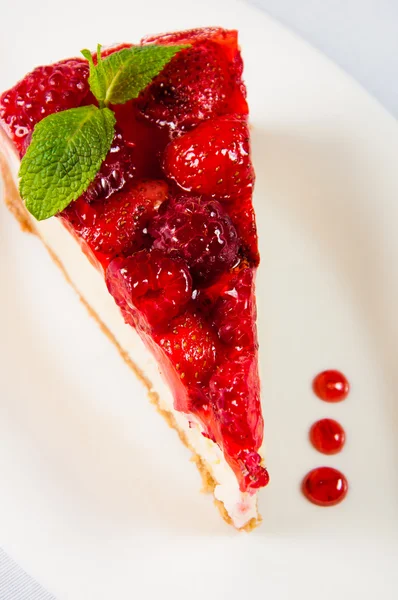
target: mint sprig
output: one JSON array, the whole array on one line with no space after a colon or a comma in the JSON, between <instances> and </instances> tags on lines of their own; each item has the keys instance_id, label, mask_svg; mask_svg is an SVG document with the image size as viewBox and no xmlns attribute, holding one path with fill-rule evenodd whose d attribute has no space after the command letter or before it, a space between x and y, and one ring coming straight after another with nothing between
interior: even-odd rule
<instances>
[{"instance_id":1,"label":"mint sprig","mask_svg":"<svg viewBox=\"0 0 398 600\"><path fill-rule=\"evenodd\" d=\"M136 97L162 70L175 54L187 46L160 46L152 45L140 47L125 48L102 59L100 45L97 47L97 65L88 49L81 51L90 64L89 84L91 91L98 101L99 107L91 105L55 113L46 117L35 126L29 147L21 162L19 174L20 180L19 191L29 212L38 220L44 220L60 212L83 193L94 179L111 147L114 135L115 115L108 106L112 104L122 104Z\"/></svg>"},{"instance_id":2,"label":"mint sprig","mask_svg":"<svg viewBox=\"0 0 398 600\"><path fill-rule=\"evenodd\" d=\"M29 212L38 220L47 219L62 210L85 191L97 173L110 148L114 134L115 117L112 111L107 108L100 109L92 105L52 114L38 123L34 130L31 143L22 161L19 173L20 178L20 193Z\"/></svg>"},{"instance_id":3,"label":"mint sprig","mask_svg":"<svg viewBox=\"0 0 398 600\"><path fill-rule=\"evenodd\" d=\"M97 46L97 64L94 64L93 56L89 50L82 50L83 55L90 63L90 73L89 82L91 90L99 102L107 106L111 104L123 104L132 99L137 98L141 91L150 84L153 78L158 75L175 54L188 46L185 45L173 46L160 46L154 45L126 48L111 54L103 60L101 56L101 45Z\"/></svg>"}]
</instances>

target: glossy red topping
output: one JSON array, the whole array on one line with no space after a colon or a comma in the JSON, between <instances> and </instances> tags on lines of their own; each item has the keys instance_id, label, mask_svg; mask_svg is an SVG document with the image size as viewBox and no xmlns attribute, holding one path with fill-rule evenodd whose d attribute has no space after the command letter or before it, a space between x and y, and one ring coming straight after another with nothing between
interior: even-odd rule
<instances>
[{"instance_id":1,"label":"glossy red topping","mask_svg":"<svg viewBox=\"0 0 398 600\"><path fill-rule=\"evenodd\" d=\"M254 178L254 173L249 154L249 133L245 121L226 117L212 119L201 124L192 131L177 139L167 146L164 157L164 169L167 176L172 179L183 189L190 192L195 192L217 198L224 199L238 197L253 186Z\"/></svg>"},{"instance_id":2,"label":"glossy red topping","mask_svg":"<svg viewBox=\"0 0 398 600\"><path fill-rule=\"evenodd\" d=\"M327 402L339 402L345 399L349 392L349 383L345 376L340 372L336 370L328 370L322 372L316 376L313 382L313 389L315 394L321 399Z\"/></svg>"},{"instance_id":3,"label":"glossy red topping","mask_svg":"<svg viewBox=\"0 0 398 600\"><path fill-rule=\"evenodd\" d=\"M302 483L302 489L303 493L309 501L320 506L332 506L341 502L346 496L348 489L348 484L344 475L336 469L329 467L318 467L309 472L304 479Z\"/></svg>"},{"instance_id":4,"label":"glossy red topping","mask_svg":"<svg viewBox=\"0 0 398 600\"><path fill-rule=\"evenodd\" d=\"M240 58L238 50L238 36L236 30L226 30L219 27L205 27L201 28L197 28L175 32L171 32L145 36L142 40L142 45L155 44L169 45L182 44L191 44L193 45L210 40L222 46L226 52L226 54L230 59L235 58Z\"/></svg>"},{"instance_id":5,"label":"glossy red topping","mask_svg":"<svg viewBox=\"0 0 398 600\"><path fill-rule=\"evenodd\" d=\"M50 114L79 106L83 104L87 96L91 97L87 80L89 71L87 61L76 59L68 59L49 66L38 67L28 75L10 90L2 94L0 98L0 119L10 137L13 141L21 156L25 153L34 127L39 121Z\"/></svg>"},{"instance_id":6,"label":"glossy red topping","mask_svg":"<svg viewBox=\"0 0 398 600\"><path fill-rule=\"evenodd\" d=\"M168 322L182 312L192 295L192 279L188 268L184 262L171 259L159 250L143 250L125 258L115 258L108 267L106 277L108 289L123 309L127 303L136 325L146 329L155 329Z\"/></svg>"},{"instance_id":7,"label":"glossy red topping","mask_svg":"<svg viewBox=\"0 0 398 600\"><path fill-rule=\"evenodd\" d=\"M329 455L335 454L341 451L345 442L345 433L343 428L336 420L325 418L314 423L310 429L309 433L309 437L312 444L319 452Z\"/></svg>"},{"instance_id":8,"label":"glossy red topping","mask_svg":"<svg viewBox=\"0 0 398 600\"><path fill-rule=\"evenodd\" d=\"M265 470L261 465L257 452L249 451L250 448L258 448L261 442L263 434L263 423L260 411L260 393L257 366L257 357L253 354L242 354L233 361L228 361L218 367L209 383L211 404L223 440L224 448L227 452L227 460L236 467L246 457L250 457L250 461L244 463L247 470L243 475L243 485L241 484L244 489L254 489L265 485L268 480L268 476Z\"/></svg>"},{"instance_id":9,"label":"glossy red topping","mask_svg":"<svg viewBox=\"0 0 398 600\"><path fill-rule=\"evenodd\" d=\"M220 340L227 348L239 350L244 348L253 352L257 349L257 339L255 323L256 317L256 311L254 293L254 274L253 269L243 262L236 268L224 274L214 285L199 291L198 296L198 302L217 332Z\"/></svg>"},{"instance_id":10,"label":"glossy red topping","mask_svg":"<svg viewBox=\"0 0 398 600\"><path fill-rule=\"evenodd\" d=\"M202 120L226 111L229 88L231 84L228 64L222 51L218 45L208 41L198 47L188 48L177 55L141 96L139 102L140 109L147 118L161 125L167 125L172 128L193 126Z\"/></svg>"},{"instance_id":11,"label":"glossy red topping","mask_svg":"<svg viewBox=\"0 0 398 600\"><path fill-rule=\"evenodd\" d=\"M218 202L202 198L183 195L164 204L150 226L149 231L154 240L153 247L168 253L171 257L182 258L188 265L196 283L206 285L222 273L227 271L236 263L239 244L236 231L229 216Z\"/></svg>"},{"instance_id":12,"label":"glossy red topping","mask_svg":"<svg viewBox=\"0 0 398 600\"><path fill-rule=\"evenodd\" d=\"M260 258L258 248L258 241L255 215L251 199L251 193L246 197L240 197L232 203L228 205L229 210L229 214L237 231L243 254L250 262L254 266L258 266Z\"/></svg>"},{"instance_id":13,"label":"glossy red topping","mask_svg":"<svg viewBox=\"0 0 398 600\"><path fill-rule=\"evenodd\" d=\"M176 409L194 415L204 434L219 445L236 476L242 491L252 491L267 484L268 476L258 452L263 435L258 368L254 286L255 268L259 261L255 220L251 199L254 176L250 156L245 89L241 79L242 65L235 32L212 28L154 37L143 42L162 44L189 43L190 47L176 55L138 99L113 107L117 122L116 134L111 149L94 181L85 193L58 216L80 242L90 259L104 271L107 284L127 323L135 327L156 358L174 394ZM2 123L14 138L14 129L29 118L29 135L35 123L50 112L94 102L87 88L87 67L85 61L66 61L35 71L2 98ZM19 93L26 89L31 94L37 86L33 113L28 105L29 95L25 95L19 111ZM58 101L47 102L56 86ZM27 143L18 146L22 155Z\"/></svg>"},{"instance_id":14,"label":"glossy red topping","mask_svg":"<svg viewBox=\"0 0 398 600\"><path fill-rule=\"evenodd\" d=\"M86 200L84 195L67 207L60 216L84 241L99 262L105 267L112 258L121 255L127 255L149 246L151 242L146 229L149 223L158 210L161 204L167 197L168 188L166 183L162 181L141 181L128 191L113 194L107 201L91 203Z\"/></svg>"},{"instance_id":15,"label":"glossy red topping","mask_svg":"<svg viewBox=\"0 0 398 600\"><path fill-rule=\"evenodd\" d=\"M242 65L236 45L236 32L227 32L217 36L217 29L209 30L209 35L198 34L198 30L190 32L185 32L183 36L162 36L150 38L152 43L173 44L192 44L192 46L182 51L172 59L163 71L140 96L138 106L145 117L162 126L168 126L172 131L188 129L207 119L231 112L247 113L244 87L241 81ZM218 43L221 38L224 44Z\"/></svg>"},{"instance_id":16,"label":"glossy red topping","mask_svg":"<svg viewBox=\"0 0 398 600\"><path fill-rule=\"evenodd\" d=\"M84 199L90 202L98 200L105 200L118 191L122 190L129 181L131 181L136 173L137 165L135 145L126 141L120 131L117 129L109 152L94 180L83 195Z\"/></svg>"},{"instance_id":17,"label":"glossy red topping","mask_svg":"<svg viewBox=\"0 0 398 600\"><path fill-rule=\"evenodd\" d=\"M215 335L210 326L202 316L188 310L182 315L170 321L170 327L167 333L155 334L154 338L177 371L183 385L187 388L193 386L196 394L195 387L199 384L205 384L216 366L217 348Z\"/></svg>"}]
</instances>

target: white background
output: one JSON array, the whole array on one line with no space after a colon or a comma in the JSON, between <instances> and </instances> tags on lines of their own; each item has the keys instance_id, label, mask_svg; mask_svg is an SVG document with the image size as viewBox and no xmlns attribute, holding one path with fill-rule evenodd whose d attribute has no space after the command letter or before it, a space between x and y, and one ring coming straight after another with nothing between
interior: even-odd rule
<instances>
[{"instance_id":1,"label":"white background","mask_svg":"<svg viewBox=\"0 0 398 600\"><path fill-rule=\"evenodd\" d=\"M306 40L322 51L355 78L393 114L398 118L398 0L249 0L301 35Z\"/></svg>"}]
</instances>

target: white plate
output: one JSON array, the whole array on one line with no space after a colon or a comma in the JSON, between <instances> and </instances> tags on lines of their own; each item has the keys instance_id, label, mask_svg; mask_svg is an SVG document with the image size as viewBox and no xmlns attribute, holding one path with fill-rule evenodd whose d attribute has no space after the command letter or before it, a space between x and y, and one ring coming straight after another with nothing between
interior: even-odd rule
<instances>
[{"instance_id":1,"label":"white plate","mask_svg":"<svg viewBox=\"0 0 398 600\"><path fill-rule=\"evenodd\" d=\"M201 1L201 9L181 0L153 4L128 0L58 3L20 1L7 7L7 27L2 28L0 90L5 88L34 66L74 54L83 47L139 38L142 34L208 24L240 28L253 125L253 150L258 175L256 197L263 262L259 282L259 301L264 407L271 484L261 495L262 527L250 535L237 534L223 523L208 498L199 494L200 480L184 448L148 403L141 387L97 328L36 239L22 233L2 204L0 210L0 395L0 543L29 572L61 600L92 600L172 595L175 599L240 598L258 594L269 599L374 598L393 599L397 581L393 555L397 550L397 391L398 221L398 126L383 109L328 61L254 9L236 1ZM350 491L345 503L330 509L316 508L301 497L299 487L303 474L320 463L340 467L349 479ZM332 416L344 424L348 438L344 452L329 459L315 452L307 442L308 425L321 416ZM316 399L309 388L312 377L321 369L330 367L343 369L353 385L347 402L329 406Z\"/></svg>"}]
</instances>

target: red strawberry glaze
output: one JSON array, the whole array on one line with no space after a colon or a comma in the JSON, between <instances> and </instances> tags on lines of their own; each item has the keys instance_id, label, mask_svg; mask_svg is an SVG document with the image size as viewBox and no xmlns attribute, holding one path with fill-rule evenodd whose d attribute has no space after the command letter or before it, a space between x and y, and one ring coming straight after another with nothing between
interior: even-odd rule
<instances>
[{"instance_id":1,"label":"red strawberry glaze","mask_svg":"<svg viewBox=\"0 0 398 600\"><path fill-rule=\"evenodd\" d=\"M239 56L238 47L238 40L237 31L233 30L227 30L217 27L205 27L203 28L196 28L189 30L145 36L141 41L142 45L155 44L171 45L180 44L193 44L210 40L218 43L227 49L229 58Z\"/></svg>"},{"instance_id":2,"label":"red strawberry glaze","mask_svg":"<svg viewBox=\"0 0 398 600\"><path fill-rule=\"evenodd\" d=\"M243 255L255 266L258 266L260 259L258 247L258 239L255 215L252 203L251 192L245 196L241 196L232 203L229 204L229 214L237 231L240 242Z\"/></svg>"},{"instance_id":3,"label":"red strawberry glaze","mask_svg":"<svg viewBox=\"0 0 398 600\"><path fill-rule=\"evenodd\" d=\"M167 198L168 188L166 181L152 180L140 180L127 190L113 194L105 201L91 202L86 199L86 192L77 201L73 202L58 216L64 223L80 240L86 253L90 256L93 262L97 261L105 269L111 260L116 256L123 256L131 254L151 245L151 240L146 230L163 201Z\"/></svg>"},{"instance_id":4,"label":"red strawberry glaze","mask_svg":"<svg viewBox=\"0 0 398 600\"><path fill-rule=\"evenodd\" d=\"M348 489L348 484L345 476L339 470L329 467L318 467L309 472L304 479L302 483L302 489L303 493L308 500L314 504L321 506L333 506L341 502L346 496Z\"/></svg>"},{"instance_id":5,"label":"red strawberry glaze","mask_svg":"<svg viewBox=\"0 0 398 600\"><path fill-rule=\"evenodd\" d=\"M210 28L144 39L143 43L171 44L188 42L191 46L175 56L164 70L136 100L114 107L117 127L112 147L90 188L58 216L76 238L91 261L104 273L107 285L128 324L135 327L156 358L165 377L174 393L175 408L191 415L201 426L203 434L218 444L236 475L241 490L251 492L267 484L268 474L258 453L263 437L255 319L254 278L259 258L254 214L251 199L254 178L249 151L246 94L242 79L242 64L235 31ZM192 168L181 170L176 156L189 144L192 136L203 168L199 174ZM84 64L81 93L73 95L65 82L67 105L52 106L55 111L94 101L87 89L87 68ZM25 117L15 101L12 114L2 112L4 127ZM46 97L46 81L59 66L46 67L42 98ZM29 122L30 132L42 116L38 109ZM7 94L16 99L21 82ZM218 146L212 148L208 141L218 136ZM217 184L217 172L222 171L223 184ZM222 145L229 151L226 159L222 153ZM26 147L18 145L22 155Z\"/></svg>"},{"instance_id":6,"label":"red strawberry glaze","mask_svg":"<svg viewBox=\"0 0 398 600\"><path fill-rule=\"evenodd\" d=\"M256 317L256 310L254 294L254 269L243 261L235 268L227 272L213 285L198 291L197 298L198 305L217 331L220 341L226 346L230 355L236 355L243 349L254 353L258 348L255 323Z\"/></svg>"},{"instance_id":7,"label":"red strawberry glaze","mask_svg":"<svg viewBox=\"0 0 398 600\"><path fill-rule=\"evenodd\" d=\"M341 451L345 443L345 433L343 428L336 420L325 418L314 423L310 428L309 437L312 444L319 452L329 455L335 454Z\"/></svg>"},{"instance_id":8,"label":"red strawberry glaze","mask_svg":"<svg viewBox=\"0 0 398 600\"><path fill-rule=\"evenodd\" d=\"M349 383L344 374L336 370L328 370L320 373L313 379L313 391L322 400L333 403L342 401L348 396L349 390Z\"/></svg>"}]
</instances>

